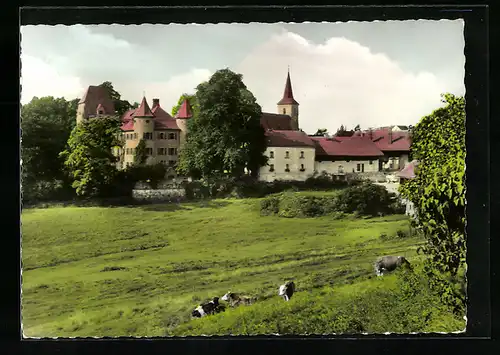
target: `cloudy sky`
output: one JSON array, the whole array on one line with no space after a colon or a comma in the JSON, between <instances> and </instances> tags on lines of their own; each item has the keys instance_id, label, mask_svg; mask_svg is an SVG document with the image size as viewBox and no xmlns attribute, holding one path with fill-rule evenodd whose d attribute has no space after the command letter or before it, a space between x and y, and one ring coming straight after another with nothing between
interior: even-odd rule
<instances>
[{"instance_id":1,"label":"cloudy sky","mask_svg":"<svg viewBox=\"0 0 500 355\"><path fill-rule=\"evenodd\" d=\"M70 98L81 97L87 85L96 85L110 80L123 98L132 102L141 100L144 91L149 102L159 97L161 105L169 111L183 92L194 93L195 87L219 69L227 67L243 75L243 80L265 112L277 112L276 103L282 98L288 65L290 70L295 99L300 103L299 111L300 127L310 134L320 127L334 132L342 123L350 129L359 123L364 128L393 124L414 124L423 116L440 106L440 92L450 92L460 95L465 94L464 77L464 41L462 20L420 21L390 21L370 22L277 24L153 25L126 25L24 26L21 30L22 40L22 92L21 101L24 105L34 97L50 96Z\"/></svg>"}]
</instances>

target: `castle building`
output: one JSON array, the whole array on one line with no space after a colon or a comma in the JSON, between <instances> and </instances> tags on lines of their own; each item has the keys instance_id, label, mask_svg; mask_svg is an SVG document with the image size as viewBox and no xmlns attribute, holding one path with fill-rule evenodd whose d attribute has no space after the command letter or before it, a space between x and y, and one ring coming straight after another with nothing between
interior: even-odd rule
<instances>
[{"instance_id":1,"label":"castle building","mask_svg":"<svg viewBox=\"0 0 500 355\"><path fill-rule=\"evenodd\" d=\"M381 128L376 130L360 131L351 137L325 137L309 136L300 129L299 114L299 103L294 99L290 75L288 71L282 99L277 103L277 113L262 112L260 122L265 131L267 142L265 154L268 158L268 164L259 169L259 179L264 181L285 180L304 180L316 173L326 172L338 176L344 176L349 173L374 173L382 171L397 171L403 168L409 159L410 143L409 133L404 126L395 126L399 129ZM154 98L150 107L144 96L138 108L129 110L121 117L124 146L114 152L119 156L118 169L132 165L137 145L142 138L146 144L147 164L162 163L169 167L167 177L172 178L176 176L175 170L180 152L188 134L188 121L194 116L189 101L185 100L174 118L160 106L160 99ZM77 122L93 117L115 114L114 105L107 95L105 89L97 86L90 86L78 105Z\"/></svg>"}]
</instances>

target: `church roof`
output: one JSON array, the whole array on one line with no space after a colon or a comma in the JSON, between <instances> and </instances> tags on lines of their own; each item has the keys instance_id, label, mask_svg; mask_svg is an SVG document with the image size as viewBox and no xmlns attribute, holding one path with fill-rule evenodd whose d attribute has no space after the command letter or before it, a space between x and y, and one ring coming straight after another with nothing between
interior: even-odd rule
<instances>
[{"instance_id":1,"label":"church roof","mask_svg":"<svg viewBox=\"0 0 500 355\"><path fill-rule=\"evenodd\" d=\"M289 104L293 104L298 105L299 103L294 99L290 76L290 74L288 71L287 78L283 97L278 103L278 105Z\"/></svg>"},{"instance_id":2,"label":"church roof","mask_svg":"<svg viewBox=\"0 0 500 355\"><path fill-rule=\"evenodd\" d=\"M263 112L260 119L261 126L266 130L293 130L291 117L288 115L278 114Z\"/></svg>"}]
</instances>

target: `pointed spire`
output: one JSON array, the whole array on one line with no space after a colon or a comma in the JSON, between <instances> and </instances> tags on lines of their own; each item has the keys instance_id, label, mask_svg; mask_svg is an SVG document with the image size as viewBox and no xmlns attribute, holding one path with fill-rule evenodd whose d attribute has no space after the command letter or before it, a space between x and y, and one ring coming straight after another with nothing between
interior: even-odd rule
<instances>
[{"instance_id":1,"label":"pointed spire","mask_svg":"<svg viewBox=\"0 0 500 355\"><path fill-rule=\"evenodd\" d=\"M184 99L184 100L176 115L175 114L175 118L183 119L187 118L191 118L193 116L191 107L189 103L188 99Z\"/></svg>"},{"instance_id":2,"label":"pointed spire","mask_svg":"<svg viewBox=\"0 0 500 355\"><path fill-rule=\"evenodd\" d=\"M134 117L154 117L154 115L151 111L149 105L148 105L145 97L144 96L140 105L134 114Z\"/></svg>"},{"instance_id":3,"label":"pointed spire","mask_svg":"<svg viewBox=\"0 0 500 355\"><path fill-rule=\"evenodd\" d=\"M288 71L286 83L284 92L283 97L278 103L278 105L291 104L299 105L298 104L298 102L294 99L293 94L290 76L289 68L288 67Z\"/></svg>"}]
</instances>

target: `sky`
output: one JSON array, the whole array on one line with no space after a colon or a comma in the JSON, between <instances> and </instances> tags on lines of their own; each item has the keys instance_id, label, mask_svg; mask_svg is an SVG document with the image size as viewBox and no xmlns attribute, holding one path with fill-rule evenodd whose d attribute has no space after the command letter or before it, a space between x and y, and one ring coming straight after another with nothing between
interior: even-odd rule
<instances>
[{"instance_id":1,"label":"sky","mask_svg":"<svg viewBox=\"0 0 500 355\"><path fill-rule=\"evenodd\" d=\"M282 98L288 67L290 72L294 96L299 103L299 125L306 133L313 133L319 128L326 128L333 133L342 125L349 129L359 124L363 128L398 124L403 125L416 124L422 116L429 114L441 105L441 93L465 94L464 24L462 20L409 20L404 21L344 22L333 23L217 24L124 25L22 26L21 31L21 103L26 104L34 97L52 96L70 99L81 97L88 86L110 81L126 101L140 102L144 94L149 102L159 97L161 106L169 112L182 93L195 93L196 86L210 77L217 70L227 68L243 75L243 81L256 98L263 111L277 113L277 102Z\"/></svg>"}]
</instances>

